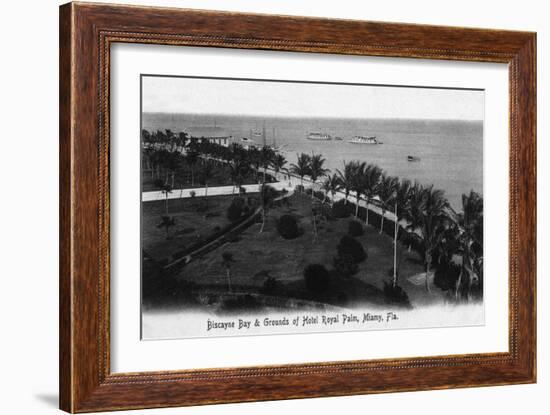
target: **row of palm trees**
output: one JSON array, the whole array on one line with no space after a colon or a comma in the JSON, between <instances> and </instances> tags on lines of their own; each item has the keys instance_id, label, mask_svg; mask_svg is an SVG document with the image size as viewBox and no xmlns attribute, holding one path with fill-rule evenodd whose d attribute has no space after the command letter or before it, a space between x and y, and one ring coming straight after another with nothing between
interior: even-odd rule
<instances>
[{"instance_id":1,"label":"row of palm trees","mask_svg":"<svg viewBox=\"0 0 550 415\"><path fill-rule=\"evenodd\" d=\"M394 213L394 252L393 285L397 286L397 244L400 229L407 234L409 242L409 251L412 244L422 257L425 270L425 289L430 292L430 279L435 264L439 265L444 261L456 263L460 268L459 276L456 282L455 295L458 300L464 290L469 297L472 284L482 284L483 256L483 197L472 190L469 195L463 195L462 202L463 213L457 214L451 207L442 190L436 188L432 185L427 186L385 174L379 166L357 161L344 162L343 170L338 169L332 174L324 166L325 159L320 155L302 153L297 155L297 162L290 166L290 172L300 177L302 188L304 177L309 176L315 188L318 181L324 177L321 188L325 194L324 202L330 193L334 201L337 192L343 192L345 205L351 196L355 194L355 218L359 215L360 200L366 201L365 222L369 224L369 208L373 203L381 209L381 215L379 232L383 233L385 216L389 210ZM470 284L465 291L464 284Z\"/></svg>"},{"instance_id":2,"label":"row of palm trees","mask_svg":"<svg viewBox=\"0 0 550 415\"><path fill-rule=\"evenodd\" d=\"M280 172L287 171L284 167L287 162L284 156L268 146L246 148L236 142L226 147L209 140L190 137L184 133L175 134L169 130L152 132L143 129L142 134L143 151L146 167L150 171L152 179L160 179L162 175L166 182L171 181L171 186L174 187L174 177L177 169L187 166L191 173L191 184L195 186L195 170L198 164L209 162L216 164L229 166L232 181L234 188L239 188L249 175L253 175L258 183L265 183L268 177L267 170L271 168L277 177Z\"/></svg>"}]
</instances>

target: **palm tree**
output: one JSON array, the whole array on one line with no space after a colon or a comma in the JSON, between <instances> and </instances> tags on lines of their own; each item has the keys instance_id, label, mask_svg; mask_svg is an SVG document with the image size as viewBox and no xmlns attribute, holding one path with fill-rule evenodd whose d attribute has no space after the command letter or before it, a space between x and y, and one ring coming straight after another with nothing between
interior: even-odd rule
<instances>
[{"instance_id":1,"label":"palm tree","mask_svg":"<svg viewBox=\"0 0 550 415\"><path fill-rule=\"evenodd\" d=\"M337 169L336 172L340 180L341 188L343 188L345 193L345 205L348 201L349 194L353 186L354 177L356 165L356 162L344 162L344 167L343 172Z\"/></svg>"},{"instance_id":2,"label":"palm tree","mask_svg":"<svg viewBox=\"0 0 550 415\"><path fill-rule=\"evenodd\" d=\"M156 179L154 183L156 187L160 188L162 194L165 195L165 213L167 217L168 215L168 196L172 191L172 189L170 185L163 181L159 179Z\"/></svg>"},{"instance_id":3,"label":"palm tree","mask_svg":"<svg viewBox=\"0 0 550 415\"><path fill-rule=\"evenodd\" d=\"M447 212L449 205L442 190L436 189L431 185L423 190L423 198L420 223L420 246L423 253L426 274L425 279L425 286L427 291L430 292L429 281L429 273L430 275L434 251L439 243L441 233L444 229L445 221L449 219Z\"/></svg>"},{"instance_id":4,"label":"palm tree","mask_svg":"<svg viewBox=\"0 0 550 415\"><path fill-rule=\"evenodd\" d=\"M255 176L256 182L260 183L259 182L259 171L262 164L261 157L261 153L259 149L255 147L253 147L248 150L247 155L248 161L250 165L254 167L255 171Z\"/></svg>"},{"instance_id":5,"label":"palm tree","mask_svg":"<svg viewBox=\"0 0 550 415\"><path fill-rule=\"evenodd\" d=\"M263 168L263 183L265 183L266 179L266 171L270 164L271 165L274 158L275 154L272 148L264 145L261 150L260 153L260 159L261 165Z\"/></svg>"},{"instance_id":6,"label":"palm tree","mask_svg":"<svg viewBox=\"0 0 550 415\"><path fill-rule=\"evenodd\" d=\"M178 135L177 142L177 151L181 153L185 147L187 143L189 138L188 134L184 132L180 132Z\"/></svg>"},{"instance_id":7,"label":"palm tree","mask_svg":"<svg viewBox=\"0 0 550 415\"><path fill-rule=\"evenodd\" d=\"M377 194L378 188L382 174L382 170L378 166L370 164L366 166L363 176L363 191L365 196L366 204L366 218L365 220L367 226L369 222L369 204L373 197Z\"/></svg>"},{"instance_id":8,"label":"palm tree","mask_svg":"<svg viewBox=\"0 0 550 415\"><path fill-rule=\"evenodd\" d=\"M243 160L237 158L229 162L230 175L233 183L232 195L233 194L236 186L239 190L244 182L244 179L248 172L249 168L248 164Z\"/></svg>"},{"instance_id":9,"label":"palm tree","mask_svg":"<svg viewBox=\"0 0 550 415\"><path fill-rule=\"evenodd\" d=\"M462 194L462 201L463 213L458 216L458 222L462 230L459 240L461 245L462 263L460 274L456 284L455 296L458 301L463 281L464 276L468 277L467 281L468 285L467 294L469 298L472 283L476 280L479 282L481 278L482 267L478 265L483 263L483 198L477 193L472 190L469 195Z\"/></svg>"},{"instance_id":10,"label":"palm tree","mask_svg":"<svg viewBox=\"0 0 550 415\"><path fill-rule=\"evenodd\" d=\"M191 173L191 183L193 187L195 186L194 179L194 169L199 159L199 154L196 150L190 149L189 149L186 154L185 156L185 160L189 167L190 167Z\"/></svg>"},{"instance_id":11,"label":"palm tree","mask_svg":"<svg viewBox=\"0 0 550 415\"><path fill-rule=\"evenodd\" d=\"M278 173L283 170L287 162L285 157L281 154L278 153L274 155L272 162L272 166L274 171L275 171L276 178L278 181Z\"/></svg>"},{"instance_id":12,"label":"palm tree","mask_svg":"<svg viewBox=\"0 0 550 415\"><path fill-rule=\"evenodd\" d=\"M312 200L314 197L314 190L316 183L317 179L326 175L330 170L323 167L326 160L319 154L316 155L312 153L309 162L309 174L313 183L312 192Z\"/></svg>"},{"instance_id":13,"label":"palm tree","mask_svg":"<svg viewBox=\"0 0 550 415\"><path fill-rule=\"evenodd\" d=\"M299 154L301 155L297 155L297 164L291 164L290 169L291 172L299 176L301 181L301 186L303 190L303 177L310 174L310 155L303 153Z\"/></svg>"},{"instance_id":14,"label":"palm tree","mask_svg":"<svg viewBox=\"0 0 550 415\"><path fill-rule=\"evenodd\" d=\"M161 216L161 222L156 226L159 228L165 228L166 235L166 239L170 239L170 235L169 230L171 227L175 225L175 218L168 216Z\"/></svg>"},{"instance_id":15,"label":"palm tree","mask_svg":"<svg viewBox=\"0 0 550 415\"><path fill-rule=\"evenodd\" d=\"M341 182L339 176L335 173L330 176L327 177L323 183L322 187L325 192L325 200L328 193L330 193L332 197L332 201L334 201L335 196L336 192L340 189L341 185Z\"/></svg>"},{"instance_id":16,"label":"palm tree","mask_svg":"<svg viewBox=\"0 0 550 415\"><path fill-rule=\"evenodd\" d=\"M231 265L234 261L235 263L234 258L232 253L228 252L224 252L222 255L222 262L224 267L226 271L226 275L228 284L228 291L230 292L232 291L231 274Z\"/></svg>"},{"instance_id":17,"label":"palm tree","mask_svg":"<svg viewBox=\"0 0 550 415\"><path fill-rule=\"evenodd\" d=\"M314 243L317 239L318 235L318 229L317 222L318 218L321 214L322 210L321 202L317 200L316 200L312 202L312 218L313 232L314 236L313 239Z\"/></svg>"},{"instance_id":18,"label":"palm tree","mask_svg":"<svg viewBox=\"0 0 550 415\"><path fill-rule=\"evenodd\" d=\"M171 151L173 152L168 153L165 161L165 166L170 173L171 177L171 187L174 188L175 174L178 168L180 167L181 161L180 157L181 157L180 153L175 151Z\"/></svg>"},{"instance_id":19,"label":"palm tree","mask_svg":"<svg viewBox=\"0 0 550 415\"><path fill-rule=\"evenodd\" d=\"M394 200L394 256L393 279L393 286L397 287L397 244L399 228L399 222L406 217L406 208L409 202L411 191L411 182L407 178L398 183Z\"/></svg>"},{"instance_id":20,"label":"palm tree","mask_svg":"<svg viewBox=\"0 0 550 415\"><path fill-rule=\"evenodd\" d=\"M276 190L272 187L264 183L261 185L260 192L262 219L262 224L259 233L262 233L264 229L268 213L277 195Z\"/></svg>"},{"instance_id":21,"label":"palm tree","mask_svg":"<svg viewBox=\"0 0 550 415\"><path fill-rule=\"evenodd\" d=\"M162 169L166 170L166 166L170 158L172 153L165 149L161 149L154 152L154 162L156 165L157 174L157 178L161 178L162 173L166 173L165 176L165 182L169 181L168 180L168 172Z\"/></svg>"},{"instance_id":22,"label":"palm tree","mask_svg":"<svg viewBox=\"0 0 550 415\"><path fill-rule=\"evenodd\" d=\"M381 234L383 231L383 227L385 215L389 205L394 201L398 185L398 178L390 176L382 175L378 185L377 192L380 199L380 203L382 211L381 219L381 223L379 233Z\"/></svg>"},{"instance_id":23,"label":"palm tree","mask_svg":"<svg viewBox=\"0 0 550 415\"><path fill-rule=\"evenodd\" d=\"M142 147L146 147L147 148L150 146L152 138L151 134L148 130L144 129L143 128L141 133L142 143Z\"/></svg>"},{"instance_id":24,"label":"palm tree","mask_svg":"<svg viewBox=\"0 0 550 415\"><path fill-rule=\"evenodd\" d=\"M424 188L419 182L414 182L414 183L409 190L409 201L405 207L404 216L407 222L407 230L410 234L411 238L418 236L417 233L422 225L422 210L424 207ZM411 242L409 242L409 253L411 250Z\"/></svg>"},{"instance_id":25,"label":"palm tree","mask_svg":"<svg viewBox=\"0 0 550 415\"><path fill-rule=\"evenodd\" d=\"M166 129L165 131L165 135L166 143L170 145L170 150L171 152L174 151L176 142L175 138L176 138L174 134L170 129Z\"/></svg>"},{"instance_id":26,"label":"palm tree","mask_svg":"<svg viewBox=\"0 0 550 415\"><path fill-rule=\"evenodd\" d=\"M166 137L165 133L159 130L158 129L155 135L156 135L156 139L161 149L165 149L167 140L166 141Z\"/></svg>"},{"instance_id":27,"label":"palm tree","mask_svg":"<svg viewBox=\"0 0 550 415\"><path fill-rule=\"evenodd\" d=\"M352 168L353 171L351 185L351 190L355 192L356 197L356 201L355 218L358 217L361 195L365 190L365 176L367 167L365 162L352 162L353 167Z\"/></svg>"},{"instance_id":28,"label":"palm tree","mask_svg":"<svg viewBox=\"0 0 550 415\"><path fill-rule=\"evenodd\" d=\"M213 178L214 174L214 168L212 164L208 161L205 161L203 165L201 173L205 188L205 193L206 207L208 204L208 182Z\"/></svg>"},{"instance_id":29,"label":"palm tree","mask_svg":"<svg viewBox=\"0 0 550 415\"><path fill-rule=\"evenodd\" d=\"M151 173L151 177L153 180L154 176L154 170L153 166L154 160L154 156L155 150L152 149L154 148L148 147L143 149L142 153L144 157L144 161L146 162L146 167Z\"/></svg>"}]
</instances>

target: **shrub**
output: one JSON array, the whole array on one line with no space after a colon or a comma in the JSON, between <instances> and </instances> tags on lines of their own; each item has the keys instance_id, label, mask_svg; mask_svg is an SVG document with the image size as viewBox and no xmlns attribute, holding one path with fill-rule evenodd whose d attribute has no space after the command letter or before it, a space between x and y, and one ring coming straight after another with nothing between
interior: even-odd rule
<instances>
[{"instance_id":1,"label":"shrub","mask_svg":"<svg viewBox=\"0 0 550 415\"><path fill-rule=\"evenodd\" d=\"M338 275L345 278L350 277L358 272L358 266L351 255L345 254L340 256L340 255L334 258L334 268Z\"/></svg>"},{"instance_id":2,"label":"shrub","mask_svg":"<svg viewBox=\"0 0 550 415\"><path fill-rule=\"evenodd\" d=\"M352 258L355 263L359 263L363 261L367 258L367 255L363 248L362 244L351 236L344 235L341 239L337 247L338 256L343 257L348 254Z\"/></svg>"},{"instance_id":3,"label":"shrub","mask_svg":"<svg viewBox=\"0 0 550 415\"><path fill-rule=\"evenodd\" d=\"M261 309L262 305L260 301L250 294L246 294L243 296L235 296L228 298L224 299L219 307L219 311L222 311L226 313L239 313L252 311Z\"/></svg>"},{"instance_id":4,"label":"shrub","mask_svg":"<svg viewBox=\"0 0 550 415\"><path fill-rule=\"evenodd\" d=\"M384 296L386 304L408 308L412 308L407 293L398 285L393 286L392 282L384 282Z\"/></svg>"},{"instance_id":5,"label":"shrub","mask_svg":"<svg viewBox=\"0 0 550 415\"><path fill-rule=\"evenodd\" d=\"M336 300L338 305L342 306L346 306L347 305L349 300L347 294L343 292L339 292L337 295Z\"/></svg>"},{"instance_id":6,"label":"shrub","mask_svg":"<svg viewBox=\"0 0 550 415\"><path fill-rule=\"evenodd\" d=\"M277 229L280 235L285 239L293 239L299 236L299 231L297 221L292 215L283 215L277 222Z\"/></svg>"},{"instance_id":7,"label":"shrub","mask_svg":"<svg viewBox=\"0 0 550 415\"><path fill-rule=\"evenodd\" d=\"M364 230L363 226L360 222L356 220L353 220L349 222L348 229L348 233L350 236L355 237L361 236L364 234Z\"/></svg>"},{"instance_id":8,"label":"shrub","mask_svg":"<svg viewBox=\"0 0 550 415\"><path fill-rule=\"evenodd\" d=\"M142 299L143 303L148 306L170 306L182 304L196 304L197 300L194 292L195 286L192 282L188 282L184 280L178 279L173 276L166 273L162 268L163 264L144 256L142 267L142 282L143 286Z\"/></svg>"},{"instance_id":9,"label":"shrub","mask_svg":"<svg viewBox=\"0 0 550 415\"><path fill-rule=\"evenodd\" d=\"M336 218L345 218L349 216L350 214L350 210L349 205L345 205L345 200L342 200L335 202L332 207L332 216Z\"/></svg>"},{"instance_id":10,"label":"shrub","mask_svg":"<svg viewBox=\"0 0 550 415\"><path fill-rule=\"evenodd\" d=\"M270 295L275 296L280 294L282 289L282 284L275 278L270 276L265 279L265 280L261 289L260 290L261 293L265 295Z\"/></svg>"},{"instance_id":11,"label":"shrub","mask_svg":"<svg viewBox=\"0 0 550 415\"><path fill-rule=\"evenodd\" d=\"M460 275L461 267L454 264L446 260L442 260L436 265L434 275L434 284L443 291L452 290L456 289L456 283Z\"/></svg>"},{"instance_id":12,"label":"shrub","mask_svg":"<svg viewBox=\"0 0 550 415\"><path fill-rule=\"evenodd\" d=\"M326 291L329 287L330 278L328 270L324 266L320 264L310 264L305 268L304 273L305 285L308 290L316 293L320 293Z\"/></svg>"},{"instance_id":13,"label":"shrub","mask_svg":"<svg viewBox=\"0 0 550 415\"><path fill-rule=\"evenodd\" d=\"M317 199L322 200L326 199L325 198L325 194L321 191L314 191L314 195Z\"/></svg>"},{"instance_id":14,"label":"shrub","mask_svg":"<svg viewBox=\"0 0 550 415\"><path fill-rule=\"evenodd\" d=\"M236 221L241 218L242 215L244 211L244 200L241 198L235 198L227 209L227 218L232 222Z\"/></svg>"}]
</instances>

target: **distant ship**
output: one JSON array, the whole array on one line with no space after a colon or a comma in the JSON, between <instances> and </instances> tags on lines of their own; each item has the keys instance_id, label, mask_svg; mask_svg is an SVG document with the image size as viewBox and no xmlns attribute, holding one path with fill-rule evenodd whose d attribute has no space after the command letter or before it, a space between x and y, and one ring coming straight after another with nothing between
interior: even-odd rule
<instances>
[{"instance_id":1,"label":"distant ship","mask_svg":"<svg viewBox=\"0 0 550 415\"><path fill-rule=\"evenodd\" d=\"M383 143L379 142L375 136L355 136L348 142L355 144L381 144Z\"/></svg>"},{"instance_id":2,"label":"distant ship","mask_svg":"<svg viewBox=\"0 0 550 415\"><path fill-rule=\"evenodd\" d=\"M329 134L318 132L310 132L307 137L308 140L327 141L332 140L332 138Z\"/></svg>"},{"instance_id":3,"label":"distant ship","mask_svg":"<svg viewBox=\"0 0 550 415\"><path fill-rule=\"evenodd\" d=\"M420 158L415 156L408 155L407 157L407 161L412 162L416 162L420 161Z\"/></svg>"},{"instance_id":4,"label":"distant ship","mask_svg":"<svg viewBox=\"0 0 550 415\"><path fill-rule=\"evenodd\" d=\"M338 136L334 137L334 140L338 141L342 141L343 140L342 137Z\"/></svg>"}]
</instances>

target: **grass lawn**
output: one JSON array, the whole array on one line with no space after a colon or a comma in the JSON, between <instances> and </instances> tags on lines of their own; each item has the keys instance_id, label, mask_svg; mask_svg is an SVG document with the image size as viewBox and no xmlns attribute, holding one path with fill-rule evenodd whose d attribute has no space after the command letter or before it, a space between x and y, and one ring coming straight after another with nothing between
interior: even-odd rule
<instances>
[{"instance_id":1,"label":"grass lawn","mask_svg":"<svg viewBox=\"0 0 550 415\"><path fill-rule=\"evenodd\" d=\"M232 196L216 196L207 198L208 210L202 211L207 199L200 197L168 200L168 214L175 219L175 225L168 230L171 238L167 239L165 229L157 226L161 221L161 216L165 215L165 201L163 200L142 203L142 249L155 260L160 262L173 260L172 256L192 245L203 240L224 226L230 223L227 217L226 212L233 198Z\"/></svg>"},{"instance_id":2,"label":"grass lawn","mask_svg":"<svg viewBox=\"0 0 550 415\"><path fill-rule=\"evenodd\" d=\"M260 288L268 276L274 277L292 292L304 291L303 272L307 265L315 263L322 264L329 270L333 269L333 261L340 238L347 233L349 222L352 218L323 221L318 226L318 237L314 242L311 215L311 198L304 195L296 194L290 197L290 206L281 206L271 210L263 233L259 233L260 225L256 224L245 230L235 242L228 243L185 266L177 277L199 284L223 287L227 285L226 272L222 262L222 253L229 252L233 254L234 261L231 266L232 284ZM390 280L389 273L393 265L393 242L391 238L369 225L362 236L356 238L362 245L368 255L367 259L359 265L359 271L353 277L337 282L349 301L348 306L370 300L379 304L384 282ZM416 253L408 253L406 248L399 244L400 272L400 284L407 293L413 305L418 302L426 302L427 297L441 298L440 290L434 287L434 291L439 291L429 296L422 287L414 286L405 279L410 276L423 272L422 266ZM299 220L299 226L303 232L297 239L286 240L281 237L276 229L276 219L285 214L291 214ZM187 219L181 219L190 227L197 227L197 223L205 223L203 219L195 214ZM223 219L215 217L207 222L209 227Z\"/></svg>"}]
</instances>

